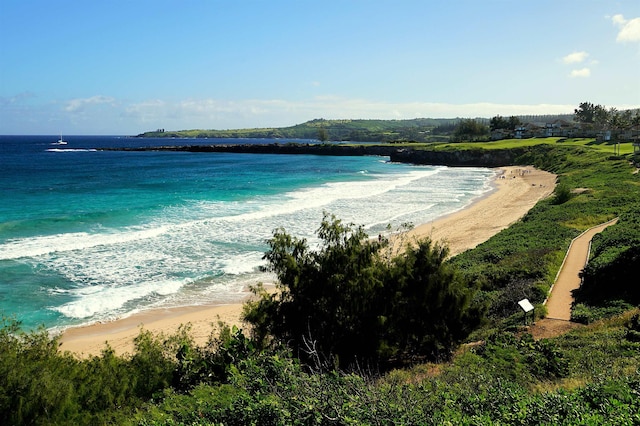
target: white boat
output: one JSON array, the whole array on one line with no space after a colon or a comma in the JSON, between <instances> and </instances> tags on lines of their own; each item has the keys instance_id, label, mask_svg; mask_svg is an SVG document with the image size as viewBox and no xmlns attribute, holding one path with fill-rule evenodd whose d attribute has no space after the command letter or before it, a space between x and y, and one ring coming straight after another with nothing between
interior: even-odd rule
<instances>
[{"instance_id":1,"label":"white boat","mask_svg":"<svg viewBox=\"0 0 640 426\"><path fill-rule=\"evenodd\" d=\"M64 141L62 135L61 133L60 138L57 142L52 143L52 145L67 145L67 141Z\"/></svg>"}]
</instances>

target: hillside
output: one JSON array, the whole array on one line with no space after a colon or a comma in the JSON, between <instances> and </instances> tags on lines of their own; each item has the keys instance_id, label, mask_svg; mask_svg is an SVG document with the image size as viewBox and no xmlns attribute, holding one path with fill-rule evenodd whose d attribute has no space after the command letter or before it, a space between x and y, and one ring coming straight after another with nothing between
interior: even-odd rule
<instances>
[{"instance_id":1,"label":"hillside","mask_svg":"<svg viewBox=\"0 0 640 426\"><path fill-rule=\"evenodd\" d=\"M335 141L372 142L400 142L404 141L423 142L440 142L447 141L455 126L463 119L459 118L418 118L405 120L388 120L350 119L338 120L316 119L288 127L218 130L188 130L170 131L162 129L142 133L137 137L170 138L257 138L280 139L323 139ZM551 121L559 118L568 120L572 119L573 115L543 115L541 116L524 116L518 117L523 121ZM477 120L485 124L489 122L489 118L478 118Z\"/></svg>"},{"instance_id":2,"label":"hillside","mask_svg":"<svg viewBox=\"0 0 640 426\"><path fill-rule=\"evenodd\" d=\"M457 120L439 119L386 120L334 120L316 119L289 127L219 130L200 130L158 131L146 132L137 136L144 137L211 138L258 138L281 139L318 139L325 137L330 140L373 141L391 141L404 140L427 141L433 129L444 124L449 125L454 124Z\"/></svg>"}]
</instances>

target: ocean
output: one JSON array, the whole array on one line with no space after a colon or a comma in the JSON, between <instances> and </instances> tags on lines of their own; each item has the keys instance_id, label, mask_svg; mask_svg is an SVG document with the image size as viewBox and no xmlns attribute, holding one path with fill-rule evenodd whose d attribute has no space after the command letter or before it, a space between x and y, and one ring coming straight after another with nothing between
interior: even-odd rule
<instances>
[{"instance_id":1,"label":"ocean","mask_svg":"<svg viewBox=\"0 0 640 426\"><path fill-rule=\"evenodd\" d=\"M422 224L462 208L490 190L494 171L483 168L454 168L390 163L385 157L336 157L305 155L272 155L215 153L99 151L95 148L225 143L268 143L272 140L177 140L100 136L67 136L68 145L55 145L58 136L0 136L0 315L19 320L26 330L42 326L53 329L116 319L152 308L235 302L241 299L248 284L272 281L273 277L259 271L268 238L280 226L294 236L307 238L312 245L317 243L315 233L326 211L347 222L363 225L371 237L405 223Z\"/></svg>"}]
</instances>

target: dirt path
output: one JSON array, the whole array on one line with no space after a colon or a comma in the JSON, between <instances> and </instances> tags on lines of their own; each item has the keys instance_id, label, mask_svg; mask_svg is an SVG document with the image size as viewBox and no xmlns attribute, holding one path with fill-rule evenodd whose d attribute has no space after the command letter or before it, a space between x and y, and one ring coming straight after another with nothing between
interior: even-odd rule
<instances>
[{"instance_id":1,"label":"dirt path","mask_svg":"<svg viewBox=\"0 0 640 426\"><path fill-rule=\"evenodd\" d=\"M572 241L546 304L547 308L547 317L531 327L530 331L535 338L551 337L567 331L578 325L570 322L571 316L571 307L573 300L572 291L580 287L579 274L588 261L591 240L598 233L617 222L617 218L591 228L581 234Z\"/></svg>"}]
</instances>

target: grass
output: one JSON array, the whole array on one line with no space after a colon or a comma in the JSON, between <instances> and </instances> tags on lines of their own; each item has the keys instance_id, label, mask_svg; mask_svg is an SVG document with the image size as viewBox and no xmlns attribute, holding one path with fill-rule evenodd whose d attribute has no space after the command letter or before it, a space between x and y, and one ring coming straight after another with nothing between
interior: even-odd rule
<instances>
[{"instance_id":1,"label":"grass","mask_svg":"<svg viewBox=\"0 0 640 426\"><path fill-rule=\"evenodd\" d=\"M489 150L496 149L508 149L530 147L541 145L576 147L581 147L591 149L598 152L605 153L614 154L615 145L608 142L598 142L592 138L571 138L571 139L555 137L547 138L509 139L487 142L459 143L438 144L436 149L485 149ZM619 144L619 155L625 155L633 153L633 144L629 142Z\"/></svg>"}]
</instances>

